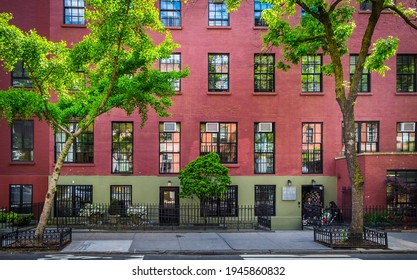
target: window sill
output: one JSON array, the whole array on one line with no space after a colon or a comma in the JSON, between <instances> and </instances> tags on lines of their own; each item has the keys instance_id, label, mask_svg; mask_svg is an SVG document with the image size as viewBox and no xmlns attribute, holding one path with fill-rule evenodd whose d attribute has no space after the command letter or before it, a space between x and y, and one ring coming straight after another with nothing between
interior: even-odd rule
<instances>
[{"instance_id":1,"label":"window sill","mask_svg":"<svg viewBox=\"0 0 417 280\"><path fill-rule=\"evenodd\" d=\"M374 95L370 92L358 92L358 96L372 96Z\"/></svg>"},{"instance_id":2,"label":"window sill","mask_svg":"<svg viewBox=\"0 0 417 280\"><path fill-rule=\"evenodd\" d=\"M231 168L240 168L240 164L236 163L226 163L222 165L226 166L224 167Z\"/></svg>"},{"instance_id":3,"label":"window sill","mask_svg":"<svg viewBox=\"0 0 417 280\"><path fill-rule=\"evenodd\" d=\"M37 164L33 161L28 162L22 161L12 161L8 164L14 166L33 166Z\"/></svg>"},{"instance_id":4,"label":"window sill","mask_svg":"<svg viewBox=\"0 0 417 280\"><path fill-rule=\"evenodd\" d=\"M326 94L323 92L301 92L300 95L305 96L323 96Z\"/></svg>"},{"instance_id":5,"label":"window sill","mask_svg":"<svg viewBox=\"0 0 417 280\"><path fill-rule=\"evenodd\" d=\"M165 29L174 30L181 30L184 28L181 26L165 26Z\"/></svg>"},{"instance_id":6,"label":"window sill","mask_svg":"<svg viewBox=\"0 0 417 280\"><path fill-rule=\"evenodd\" d=\"M231 26L207 26L207 29L221 29L230 30L232 29Z\"/></svg>"},{"instance_id":7,"label":"window sill","mask_svg":"<svg viewBox=\"0 0 417 280\"><path fill-rule=\"evenodd\" d=\"M417 92L396 92L396 95L399 96L417 96Z\"/></svg>"},{"instance_id":8,"label":"window sill","mask_svg":"<svg viewBox=\"0 0 417 280\"><path fill-rule=\"evenodd\" d=\"M88 26L85 24L62 24L61 27L66 28L85 28Z\"/></svg>"},{"instance_id":9,"label":"window sill","mask_svg":"<svg viewBox=\"0 0 417 280\"><path fill-rule=\"evenodd\" d=\"M207 95L224 95L226 96L231 95L231 92L227 91L214 91L210 92L207 92Z\"/></svg>"},{"instance_id":10,"label":"window sill","mask_svg":"<svg viewBox=\"0 0 417 280\"><path fill-rule=\"evenodd\" d=\"M268 26L254 26L253 29L256 30L268 30Z\"/></svg>"},{"instance_id":11,"label":"window sill","mask_svg":"<svg viewBox=\"0 0 417 280\"><path fill-rule=\"evenodd\" d=\"M95 164L93 163L65 163L64 162L63 167L95 167Z\"/></svg>"},{"instance_id":12,"label":"window sill","mask_svg":"<svg viewBox=\"0 0 417 280\"><path fill-rule=\"evenodd\" d=\"M278 94L275 92L254 92L253 95L256 96L275 96Z\"/></svg>"}]
</instances>

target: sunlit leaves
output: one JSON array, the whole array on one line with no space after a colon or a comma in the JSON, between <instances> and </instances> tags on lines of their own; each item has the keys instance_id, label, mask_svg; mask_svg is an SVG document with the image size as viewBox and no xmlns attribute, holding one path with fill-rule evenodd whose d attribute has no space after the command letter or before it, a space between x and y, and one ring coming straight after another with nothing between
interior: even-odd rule
<instances>
[{"instance_id":1,"label":"sunlit leaves","mask_svg":"<svg viewBox=\"0 0 417 280\"><path fill-rule=\"evenodd\" d=\"M31 94L22 94L18 97L7 92L0 92L0 109L10 118L35 114L62 125L72 119L93 121L99 115L117 107L129 114L137 112L141 115L143 123L147 118L149 108L154 109L158 115L167 116L169 108L172 104L171 97L175 94L171 81L188 76L188 71L181 71L162 73L158 70L155 62L170 55L178 46L159 20L159 13L154 0L87 0L86 5L86 21L90 32L82 41L71 46L65 42L52 42L37 34L35 30L24 32L9 23L12 15L0 13L0 59L5 69L11 71L18 61L23 61L34 88L25 90ZM28 98L34 106L12 106L12 102L4 101L9 98ZM149 34L160 34L157 45Z\"/></svg>"},{"instance_id":2,"label":"sunlit leaves","mask_svg":"<svg viewBox=\"0 0 417 280\"><path fill-rule=\"evenodd\" d=\"M395 55L398 45L399 39L390 36L385 39L380 39L376 41L373 45L372 51L370 55L366 58L365 68L368 68L369 70L377 72L383 76L384 76L386 71L391 69L385 65L385 61L389 58Z\"/></svg>"}]
</instances>

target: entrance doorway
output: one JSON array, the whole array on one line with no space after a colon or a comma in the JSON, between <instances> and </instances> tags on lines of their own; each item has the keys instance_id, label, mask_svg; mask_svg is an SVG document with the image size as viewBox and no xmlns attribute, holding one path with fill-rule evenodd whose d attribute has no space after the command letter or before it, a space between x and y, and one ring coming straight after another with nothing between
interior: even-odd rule
<instances>
[{"instance_id":1,"label":"entrance doorway","mask_svg":"<svg viewBox=\"0 0 417 280\"><path fill-rule=\"evenodd\" d=\"M175 226L179 225L180 218L179 199L179 187L160 187L159 220L160 225L167 226Z\"/></svg>"},{"instance_id":2,"label":"entrance doorway","mask_svg":"<svg viewBox=\"0 0 417 280\"><path fill-rule=\"evenodd\" d=\"M323 208L324 189L323 185L319 185L313 184L315 185L302 185L302 209L301 213L303 226L310 225L315 225L319 223Z\"/></svg>"}]
</instances>

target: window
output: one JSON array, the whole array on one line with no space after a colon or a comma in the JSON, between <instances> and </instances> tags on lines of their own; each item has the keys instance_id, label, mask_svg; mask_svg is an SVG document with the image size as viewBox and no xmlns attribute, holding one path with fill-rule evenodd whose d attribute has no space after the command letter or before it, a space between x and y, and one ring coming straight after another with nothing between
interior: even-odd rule
<instances>
[{"instance_id":1,"label":"window","mask_svg":"<svg viewBox=\"0 0 417 280\"><path fill-rule=\"evenodd\" d=\"M274 185L255 185L255 216L275 216L275 211L276 191L276 186Z\"/></svg>"},{"instance_id":2,"label":"window","mask_svg":"<svg viewBox=\"0 0 417 280\"><path fill-rule=\"evenodd\" d=\"M216 152L220 157L222 163L237 163L237 123L200 123L200 155L204 155L211 152Z\"/></svg>"},{"instance_id":3,"label":"window","mask_svg":"<svg viewBox=\"0 0 417 280\"><path fill-rule=\"evenodd\" d=\"M12 72L12 85L13 87L17 87L32 88L32 83L29 77L29 72L25 69L23 61L18 61L15 66L15 67Z\"/></svg>"},{"instance_id":4,"label":"window","mask_svg":"<svg viewBox=\"0 0 417 280\"><path fill-rule=\"evenodd\" d=\"M275 56L272 54L255 54L254 61L254 92L275 92Z\"/></svg>"},{"instance_id":5,"label":"window","mask_svg":"<svg viewBox=\"0 0 417 280\"><path fill-rule=\"evenodd\" d=\"M357 149L358 153L369 152L375 152L379 151L378 134L378 129L379 123L377 122L358 122L354 125L356 125L356 129L357 131L356 135L358 144Z\"/></svg>"},{"instance_id":6,"label":"window","mask_svg":"<svg viewBox=\"0 0 417 280\"><path fill-rule=\"evenodd\" d=\"M110 200L111 202L115 200L119 201L120 209L121 207L120 212L124 214L125 216L127 208L132 205L132 186L130 185L113 185L111 186L110 187Z\"/></svg>"},{"instance_id":7,"label":"window","mask_svg":"<svg viewBox=\"0 0 417 280\"><path fill-rule=\"evenodd\" d=\"M322 74L321 70L322 60L322 55L308 55L302 57L302 92L322 92Z\"/></svg>"},{"instance_id":8,"label":"window","mask_svg":"<svg viewBox=\"0 0 417 280\"><path fill-rule=\"evenodd\" d=\"M404 122L400 123L397 123L397 133L396 137L397 147L397 152L415 152L416 150L416 140L415 136L416 124L415 122Z\"/></svg>"},{"instance_id":9,"label":"window","mask_svg":"<svg viewBox=\"0 0 417 280\"><path fill-rule=\"evenodd\" d=\"M223 0L208 0L208 9L209 7L208 16L208 25L211 26L229 26L229 14L227 11L227 7Z\"/></svg>"},{"instance_id":10,"label":"window","mask_svg":"<svg viewBox=\"0 0 417 280\"><path fill-rule=\"evenodd\" d=\"M360 11L371 11L372 9L372 2L370 0L366 0L366 1L360 3Z\"/></svg>"},{"instance_id":11,"label":"window","mask_svg":"<svg viewBox=\"0 0 417 280\"><path fill-rule=\"evenodd\" d=\"M94 163L94 126L90 125L87 129L80 134L77 138L75 138L65 159L65 163ZM55 133L55 162L56 162L63 149L68 138L68 136L64 131L60 131ZM68 131L75 132L78 128L78 122L71 122L67 127Z\"/></svg>"},{"instance_id":12,"label":"window","mask_svg":"<svg viewBox=\"0 0 417 280\"><path fill-rule=\"evenodd\" d=\"M254 16L255 26L267 26L267 25L261 16L262 16L262 12L263 10L271 8L272 6L271 4L263 2L260 0L254 0Z\"/></svg>"},{"instance_id":13,"label":"window","mask_svg":"<svg viewBox=\"0 0 417 280\"><path fill-rule=\"evenodd\" d=\"M379 122L364 122L355 122L356 151L359 153L372 152L379 152ZM345 151L345 146L343 142L343 151ZM344 129L343 123L341 128ZM342 136L344 133L342 130Z\"/></svg>"},{"instance_id":14,"label":"window","mask_svg":"<svg viewBox=\"0 0 417 280\"><path fill-rule=\"evenodd\" d=\"M112 125L112 173L133 173L133 123L129 122L113 122Z\"/></svg>"},{"instance_id":15,"label":"window","mask_svg":"<svg viewBox=\"0 0 417 280\"><path fill-rule=\"evenodd\" d=\"M181 1L177 0L160 0L160 17L161 21L164 25L168 27L181 26Z\"/></svg>"},{"instance_id":16,"label":"window","mask_svg":"<svg viewBox=\"0 0 417 280\"><path fill-rule=\"evenodd\" d=\"M397 67L396 88L397 92L416 92L416 72L415 55L397 55Z\"/></svg>"},{"instance_id":17,"label":"window","mask_svg":"<svg viewBox=\"0 0 417 280\"><path fill-rule=\"evenodd\" d=\"M9 192L10 190L10 211L21 214L29 214L33 212L32 209L32 200L33 194L32 185L23 185L17 184L15 185L10 185Z\"/></svg>"},{"instance_id":18,"label":"window","mask_svg":"<svg viewBox=\"0 0 417 280\"><path fill-rule=\"evenodd\" d=\"M208 74L208 89L210 92L217 91L229 91L229 54L208 54L208 69L209 67Z\"/></svg>"},{"instance_id":19,"label":"window","mask_svg":"<svg viewBox=\"0 0 417 280\"><path fill-rule=\"evenodd\" d=\"M178 173L180 169L180 148L181 144L180 139L180 123L172 122L165 122L159 124L159 142L160 146L159 153L159 169L161 174L166 173Z\"/></svg>"},{"instance_id":20,"label":"window","mask_svg":"<svg viewBox=\"0 0 417 280\"><path fill-rule=\"evenodd\" d=\"M360 78L358 90L358 92L370 92L370 75L369 70L364 68ZM358 57L358 55L350 55L350 80L352 81L354 73L356 68Z\"/></svg>"},{"instance_id":21,"label":"window","mask_svg":"<svg viewBox=\"0 0 417 280\"><path fill-rule=\"evenodd\" d=\"M227 191L223 195L222 199L215 197L209 198L207 202L203 203L206 207L208 217L216 217L220 216L225 217L230 216L234 217L238 216L238 186L228 186ZM202 212L202 216L204 216Z\"/></svg>"},{"instance_id":22,"label":"window","mask_svg":"<svg viewBox=\"0 0 417 280\"><path fill-rule=\"evenodd\" d=\"M12 131L11 135L12 139L12 147L11 160L16 161L29 162L34 160L34 122L31 120L25 121L27 120L15 120L12 125Z\"/></svg>"},{"instance_id":23,"label":"window","mask_svg":"<svg viewBox=\"0 0 417 280\"><path fill-rule=\"evenodd\" d=\"M84 13L84 0L64 0L64 24L68 24L81 25L85 24Z\"/></svg>"},{"instance_id":24,"label":"window","mask_svg":"<svg viewBox=\"0 0 417 280\"><path fill-rule=\"evenodd\" d=\"M180 71L181 69L181 54L175 53L177 54L171 54L169 58L161 59L160 62L160 71L163 72ZM176 80L172 81L172 86L174 87L175 91L179 92L180 90L180 79L174 79Z\"/></svg>"},{"instance_id":25,"label":"window","mask_svg":"<svg viewBox=\"0 0 417 280\"><path fill-rule=\"evenodd\" d=\"M274 123L255 123L255 128L254 143L255 171L254 169L255 174L273 174L275 171L275 127Z\"/></svg>"},{"instance_id":26,"label":"window","mask_svg":"<svg viewBox=\"0 0 417 280\"><path fill-rule=\"evenodd\" d=\"M302 174L312 174L323 173L322 153L323 154L322 146L323 142L322 138L323 136L322 123L303 123L302 126Z\"/></svg>"},{"instance_id":27,"label":"window","mask_svg":"<svg viewBox=\"0 0 417 280\"><path fill-rule=\"evenodd\" d=\"M400 216L410 216L415 217L416 213L417 203L417 170L389 170L387 174L386 199L387 207L390 210L397 211L392 214L396 214Z\"/></svg>"},{"instance_id":28,"label":"window","mask_svg":"<svg viewBox=\"0 0 417 280\"><path fill-rule=\"evenodd\" d=\"M68 217L79 216L80 209L84 208L85 204L92 203L92 192L93 186L89 185L57 185L57 191L55 197L55 215L59 217Z\"/></svg>"}]
</instances>

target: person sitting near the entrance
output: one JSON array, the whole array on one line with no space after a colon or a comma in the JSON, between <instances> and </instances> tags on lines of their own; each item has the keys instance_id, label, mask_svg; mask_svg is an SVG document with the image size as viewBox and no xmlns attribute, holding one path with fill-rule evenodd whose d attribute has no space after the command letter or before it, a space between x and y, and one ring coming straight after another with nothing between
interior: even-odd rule
<instances>
[{"instance_id":1,"label":"person sitting near the entrance","mask_svg":"<svg viewBox=\"0 0 417 280\"><path fill-rule=\"evenodd\" d=\"M333 219L339 222L342 222L342 218L339 207L338 207L334 201L330 201L329 203L329 207L325 209L328 210L329 210L331 215Z\"/></svg>"},{"instance_id":2,"label":"person sitting near the entrance","mask_svg":"<svg viewBox=\"0 0 417 280\"><path fill-rule=\"evenodd\" d=\"M310 219L308 218L313 218L314 214L314 205L311 197L308 197L303 206L305 217L305 218Z\"/></svg>"}]
</instances>

